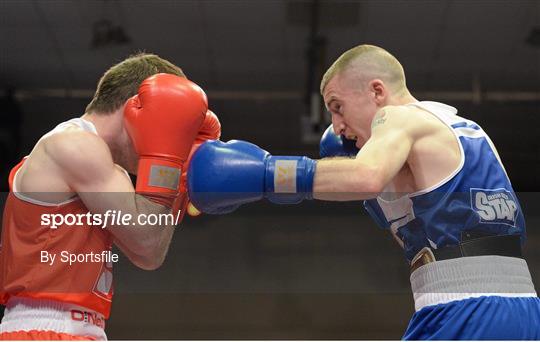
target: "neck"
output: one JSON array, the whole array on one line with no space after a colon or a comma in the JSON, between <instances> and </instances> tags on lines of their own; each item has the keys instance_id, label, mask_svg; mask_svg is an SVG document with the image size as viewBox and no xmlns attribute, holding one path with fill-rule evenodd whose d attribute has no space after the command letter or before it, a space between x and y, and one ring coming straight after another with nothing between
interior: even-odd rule
<instances>
[{"instance_id":1,"label":"neck","mask_svg":"<svg viewBox=\"0 0 540 342\"><path fill-rule=\"evenodd\" d=\"M122 118L123 120L122 110L118 110L113 113L104 114L98 113L85 113L81 118L90 122L94 125L96 129L98 134L106 143L113 154L113 158L116 159L116 157L113 152L116 151L119 143L117 138L120 137L122 132Z\"/></svg>"},{"instance_id":2,"label":"neck","mask_svg":"<svg viewBox=\"0 0 540 342\"><path fill-rule=\"evenodd\" d=\"M406 91L405 93L401 94L397 94L393 96L390 97L387 104L385 105L404 105L415 102L419 101L411 95L410 92Z\"/></svg>"}]
</instances>

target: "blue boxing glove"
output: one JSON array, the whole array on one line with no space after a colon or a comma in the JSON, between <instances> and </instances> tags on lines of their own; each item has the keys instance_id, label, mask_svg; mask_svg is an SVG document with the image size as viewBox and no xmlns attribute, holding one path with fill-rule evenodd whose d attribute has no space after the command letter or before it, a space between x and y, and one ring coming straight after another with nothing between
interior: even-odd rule
<instances>
[{"instance_id":1,"label":"blue boxing glove","mask_svg":"<svg viewBox=\"0 0 540 342\"><path fill-rule=\"evenodd\" d=\"M306 157L284 156L272 156L268 152L249 142L234 140L225 143L217 140L205 142L195 153L191 160L188 171L188 189L190 199L197 209L210 214L221 214L232 212L242 204L266 198L275 204L296 204L305 199L312 199L313 182L316 165L315 161Z\"/></svg>"},{"instance_id":2,"label":"blue boxing glove","mask_svg":"<svg viewBox=\"0 0 540 342\"><path fill-rule=\"evenodd\" d=\"M336 135L331 124L325 131L322 136L320 143L320 154L321 158L331 157L338 156L355 156L360 151L356 146L356 141L345 138L343 135Z\"/></svg>"}]
</instances>

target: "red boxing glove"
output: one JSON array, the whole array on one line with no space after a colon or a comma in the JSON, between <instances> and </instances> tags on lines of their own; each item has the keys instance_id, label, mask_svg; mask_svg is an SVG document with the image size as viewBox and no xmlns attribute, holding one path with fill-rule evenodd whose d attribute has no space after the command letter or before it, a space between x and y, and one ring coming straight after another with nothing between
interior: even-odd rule
<instances>
[{"instance_id":1,"label":"red boxing glove","mask_svg":"<svg viewBox=\"0 0 540 342\"><path fill-rule=\"evenodd\" d=\"M221 125L217 116L210 110L208 110L203 123L194 142L188 157L187 161L184 165L181 180L181 198L175 205L173 212L179 209L183 212L187 211L190 216L196 216L201 213L189 202L187 195L187 172L190 160L195 151L199 148L201 144L208 140L216 140L220 138L221 134Z\"/></svg>"},{"instance_id":2,"label":"red boxing glove","mask_svg":"<svg viewBox=\"0 0 540 342\"><path fill-rule=\"evenodd\" d=\"M194 153L199 147L203 143L208 140L216 140L220 138L221 134L221 125L217 115L210 110L207 110L203 123L200 128L193 145L190 151L188 159L188 163ZM187 166L183 173L183 174L187 174Z\"/></svg>"},{"instance_id":3,"label":"red boxing glove","mask_svg":"<svg viewBox=\"0 0 540 342\"><path fill-rule=\"evenodd\" d=\"M184 164L188 157L194 141L204 120L207 109L207 99L203 90L194 83L182 77L170 74L157 74L148 78L141 83L138 94L128 100L124 109L124 120L127 131L139 156L136 192L144 195L156 202L171 207L179 192L180 180Z\"/></svg>"}]
</instances>

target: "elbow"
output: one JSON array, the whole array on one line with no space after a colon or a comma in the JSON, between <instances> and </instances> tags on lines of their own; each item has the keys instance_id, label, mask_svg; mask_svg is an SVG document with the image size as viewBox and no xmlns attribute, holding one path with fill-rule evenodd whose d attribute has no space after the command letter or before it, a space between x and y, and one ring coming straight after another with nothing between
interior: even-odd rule
<instances>
[{"instance_id":1,"label":"elbow","mask_svg":"<svg viewBox=\"0 0 540 342\"><path fill-rule=\"evenodd\" d=\"M154 239L150 239L145 241L140 247L137 260L134 264L138 267L144 270L152 271L157 269L161 267L165 260L166 252L160 243Z\"/></svg>"},{"instance_id":2,"label":"elbow","mask_svg":"<svg viewBox=\"0 0 540 342\"><path fill-rule=\"evenodd\" d=\"M366 186L366 191L370 196L371 197L375 197L382 193L385 187L385 185L383 181L379 178L370 178Z\"/></svg>"},{"instance_id":3,"label":"elbow","mask_svg":"<svg viewBox=\"0 0 540 342\"><path fill-rule=\"evenodd\" d=\"M372 167L364 165L360 165L358 172L355 172L355 178L353 183L353 187L356 192L362 193L365 197L369 198L373 198L380 194L384 189L386 185L383 178L383 173L380 169L376 167Z\"/></svg>"},{"instance_id":4,"label":"elbow","mask_svg":"<svg viewBox=\"0 0 540 342\"><path fill-rule=\"evenodd\" d=\"M143 270L149 271L153 271L158 269L159 268L160 268L163 263L164 259L161 260L157 259L147 259L145 258L144 260L140 260L134 264L138 267Z\"/></svg>"},{"instance_id":5,"label":"elbow","mask_svg":"<svg viewBox=\"0 0 540 342\"><path fill-rule=\"evenodd\" d=\"M165 258L164 257L148 256L141 256L136 259L131 261L139 268L148 271L152 271L156 270L161 267L163 263Z\"/></svg>"}]
</instances>

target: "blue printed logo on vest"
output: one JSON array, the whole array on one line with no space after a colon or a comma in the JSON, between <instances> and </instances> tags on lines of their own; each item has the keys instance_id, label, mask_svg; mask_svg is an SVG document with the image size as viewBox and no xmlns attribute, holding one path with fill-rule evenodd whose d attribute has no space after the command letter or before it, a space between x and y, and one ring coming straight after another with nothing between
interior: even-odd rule
<instances>
[{"instance_id":1,"label":"blue printed logo on vest","mask_svg":"<svg viewBox=\"0 0 540 342\"><path fill-rule=\"evenodd\" d=\"M480 223L494 223L510 225L514 227L518 208L514 194L506 189L484 189L470 188L471 198L471 208L476 211L480 218Z\"/></svg>"}]
</instances>

